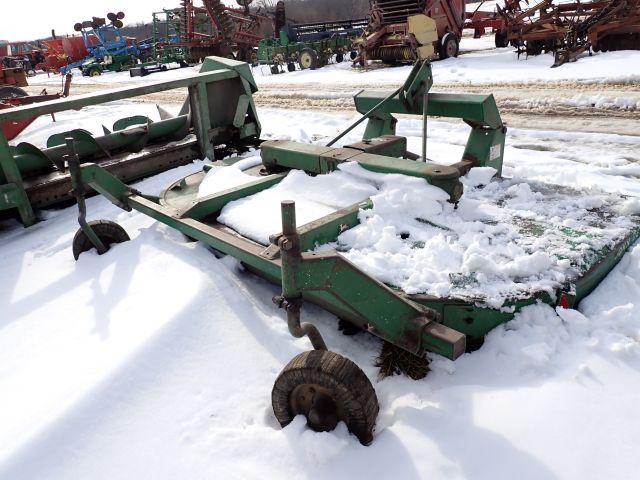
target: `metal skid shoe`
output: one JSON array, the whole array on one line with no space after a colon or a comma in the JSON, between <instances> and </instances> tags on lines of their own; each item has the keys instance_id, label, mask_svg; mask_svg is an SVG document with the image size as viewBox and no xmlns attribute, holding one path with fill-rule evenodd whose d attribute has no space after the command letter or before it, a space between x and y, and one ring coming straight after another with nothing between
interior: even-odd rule
<instances>
[{"instance_id":1,"label":"metal skid shoe","mask_svg":"<svg viewBox=\"0 0 640 480\"><path fill-rule=\"evenodd\" d=\"M63 159L68 163L72 186L71 193L77 202L79 212L78 217L80 228L75 235L72 244L72 249L75 260L78 260L80 254L89 250L94 247L100 255L106 252L112 244L121 243L130 240L130 238L124 229L116 223L108 220L99 220L88 222L86 220L86 208L85 197L87 192L83 181L80 166L80 161L75 149L73 138L66 138L67 153Z\"/></svg>"},{"instance_id":2,"label":"metal skid shoe","mask_svg":"<svg viewBox=\"0 0 640 480\"><path fill-rule=\"evenodd\" d=\"M356 436L363 445L369 445L373 440L373 431L379 408L375 390L364 372L351 360L328 350L320 333L313 324L300 322L300 311L302 303L302 279L298 278L298 265L301 260L300 238L296 229L295 202L285 201L281 203L282 234L271 240L280 248L282 267L282 295L273 298L274 302L286 311L289 331L296 338L307 336L313 345L314 350L303 352L292 359L281 372L275 381L272 392L272 404L274 413L281 426L285 427L299 414L304 415L310 428L316 431L332 431L340 421L344 421L350 432Z\"/></svg>"}]
</instances>

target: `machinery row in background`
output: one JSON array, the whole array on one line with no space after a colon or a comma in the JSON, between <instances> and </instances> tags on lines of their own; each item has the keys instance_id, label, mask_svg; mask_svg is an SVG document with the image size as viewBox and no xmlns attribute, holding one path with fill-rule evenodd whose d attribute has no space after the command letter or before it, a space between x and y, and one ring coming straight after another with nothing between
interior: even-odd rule
<instances>
[{"instance_id":1,"label":"machinery row in background","mask_svg":"<svg viewBox=\"0 0 640 480\"><path fill-rule=\"evenodd\" d=\"M370 0L370 17L327 22L301 23L287 17L283 0L276 3L273 13L260 8L250 9L251 0L238 0L239 8L226 7L220 0L202 0L202 6L195 6L193 0L181 0L179 7L153 13L153 33L149 38L137 40L122 34L124 12L109 13L106 18L97 17L74 24L76 36L57 37L52 31L52 38L38 42L17 42L0 47L0 57L4 57L6 67L22 67L29 73L39 69L63 73L78 67L84 75L95 76L107 71L135 70L134 76L166 69L169 64L187 65L196 63L211 55L236 58L257 65L267 65L272 73L304 69L317 69L333 61L339 63L347 58L362 66L367 59L378 59L391 63L456 56L465 20L465 0L437 0L429 2L410 0Z\"/></svg>"},{"instance_id":2,"label":"machinery row in background","mask_svg":"<svg viewBox=\"0 0 640 480\"><path fill-rule=\"evenodd\" d=\"M80 35L57 38L53 31L52 38L41 42L40 48L32 42L18 42L1 47L6 49L5 56L14 63L7 66L24 68L27 72L41 69L47 71L65 73L75 68L81 69L83 75L96 76L105 71L121 71L139 67L165 66L173 62L183 66L201 61L205 56L214 55L229 57L236 56L242 60L249 60L251 54L271 23L269 16L250 12L248 6L252 2L240 0L244 7L239 9L227 7L218 0L203 0L203 7L195 7L192 0L182 0L180 7L153 13L152 36L145 39L137 40L122 33L124 12L109 13L106 18L97 17L74 24L74 30Z\"/></svg>"},{"instance_id":3,"label":"machinery row in background","mask_svg":"<svg viewBox=\"0 0 640 480\"><path fill-rule=\"evenodd\" d=\"M573 61L584 51L640 50L640 0L598 0L583 2L554 3L554 0L543 0L535 4L518 0L505 0L503 8L497 3L495 11L481 11L484 0L473 11L465 12L465 0L371 0L371 17L363 35L359 40L359 55L357 59L363 66L367 60L380 60L390 62L456 57L463 29L472 29L476 38L482 36L488 28L494 33L496 47L515 46L518 54L535 55L548 52L555 54L554 67L569 61Z\"/></svg>"},{"instance_id":4,"label":"machinery row in background","mask_svg":"<svg viewBox=\"0 0 640 480\"><path fill-rule=\"evenodd\" d=\"M503 24L496 37L496 46L506 46L510 43L517 47L519 54L523 52L529 55L537 55L543 52L553 52L555 56L554 66L558 66L568 61L575 61L578 55L586 51L640 50L640 0L599 0L584 2L558 3L554 5L553 0L545 0L533 5L527 4L523 7L520 0L506 0L504 7L497 6L497 13L501 17Z\"/></svg>"},{"instance_id":5,"label":"machinery row in background","mask_svg":"<svg viewBox=\"0 0 640 480\"><path fill-rule=\"evenodd\" d=\"M337 62L341 61L348 50L354 63L365 67L368 60L380 60L387 63L410 63L420 60L444 59L458 56L463 29L472 29L476 38L482 36L488 28L495 36L495 47L514 46L519 54L534 55L549 52L555 55L554 67L573 60L584 52L640 49L640 0L597 0L554 4L554 0L543 0L534 5L518 0L505 0L504 6L496 5L495 11L481 11L484 0L472 11L466 12L466 0L370 0L369 18L321 24L287 26L283 2L279 2L282 24L278 25L276 15L276 39L261 41L258 52L260 62L270 62L273 73L277 73L285 63L288 70L294 69L296 59L302 68L315 68L325 65L334 55ZM321 40L325 42L308 46L305 42Z\"/></svg>"},{"instance_id":6,"label":"machinery row in background","mask_svg":"<svg viewBox=\"0 0 640 480\"><path fill-rule=\"evenodd\" d=\"M199 7L191 0L181 0L179 7L153 12L152 35L139 41L122 33L124 12L109 13L106 18L97 17L74 24L76 36L57 37L53 31L51 38L40 42L17 42L0 45L0 57L4 68L23 68L29 75L40 69L64 74L77 67L83 75L96 76L106 71L130 70L133 76L194 64L211 55L238 59L255 65L265 65L273 74L300 69L318 69L332 62L340 63L346 59L364 67L369 59L390 63L408 63L426 59L433 60L457 56L463 29L472 29L476 38L489 29L494 33L496 47L512 46L528 56L548 52L555 53L554 67L573 60L583 52L629 49L640 49L640 0L603 0L553 4L554 0L543 0L534 5L516 0L505 0L504 6L496 5L495 11L481 11L482 3L467 13L465 0L369 0L369 17L326 22L300 23L286 15L285 1L279 0L272 12L261 7L249 8L253 0L237 0L238 8L227 7L219 0L202 0Z\"/></svg>"}]
</instances>

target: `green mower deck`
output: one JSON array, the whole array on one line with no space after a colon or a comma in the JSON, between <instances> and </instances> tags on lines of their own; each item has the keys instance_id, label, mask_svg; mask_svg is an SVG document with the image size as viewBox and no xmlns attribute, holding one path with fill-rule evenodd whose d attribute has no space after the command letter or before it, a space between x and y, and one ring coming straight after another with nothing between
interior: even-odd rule
<instances>
[{"instance_id":1,"label":"green mower deck","mask_svg":"<svg viewBox=\"0 0 640 480\"><path fill-rule=\"evenodd\" d=\"M374 390L363 389L361 394L353 390L356 383L363 382L360 370L342 356L329 357L324 341L313 325L300 322L300 306L304 299L420 358L431 352L453 359L478 346L489 331L512 318L524 306L539 302L573 308L605 277L640 234L640 221L613 245L589 252L576 270L576 275L553 294L533 291L510 300L500 309L491 308L480 298L441 298L430 295L410 295L378 281L335 251L315 251L316 247L336 240L341 233L358 224L358 211L372 207L371 199L360 202L305 225L296 225L294 202L282 202L282 232L273 232L270 245L259 244L218 222L218 215L229 202L249 196L278 184L294 168L313 174L327 174L343 162L357 162L362 168L381 173L397 173L421 178L447 192L451 202L457 202L462 194L461 176L474 167L490 166L501 172L506 130L491 95L448 95L427 93L432 83L430 65L425 62L416 65L404 86L385 96L363 92L356 96L356 107L365 115L326 147L289 141L268 141L261 144L262 165L245 172L255 175L256 181L202 198L196 194L206 172L202 171L190 175L168 187L159 198L147 196L129 187L100 166L92 164L76 165L71 139L69 158L81 212L81 229L76 236L86 249L93 245L102 253L116 241L113 236L105 240L84 221L83 185L90 187L124 210L136 210L241 261L248 270L282 287L282 295L273 300L287 312L289 330L295 337L308 336L317 353L297 356L283 371L276 381L272 395L275 415L284 427L297 412L305 415L312 429L327 430L335 426L335 419L343 420L363 444L371 443L377 407ZM472 127L469 140L461 160L452 166L436 165L414 160L417 156L406 151L406 138L395 136L395 113L423 115L424 122L429 114L461 118ZM363 141L338 148L331 145L363 120L368 120ZM528 226L532 236L555 226L540 223ZM341 363L351 376L345 380L335 372L335 362ZM332 406L328 412L319 407L327 402ZM310 391L317 400L305 403ZM571 241L572 232L565 231L567 241Z\"/></svg>"}]
</instances>

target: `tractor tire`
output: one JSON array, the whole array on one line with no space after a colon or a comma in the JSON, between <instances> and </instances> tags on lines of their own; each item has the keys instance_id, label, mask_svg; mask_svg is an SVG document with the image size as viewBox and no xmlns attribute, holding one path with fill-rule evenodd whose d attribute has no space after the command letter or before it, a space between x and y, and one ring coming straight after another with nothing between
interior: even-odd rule
<instances>
[{"instance_id":1,"label":"tractor tire","mask_svg":"<svg viewBox=\"0 0 640 480\"><path fill-rule=\"evenodd\" d=\"M458 56L459 48L459 43L457 37L453 33L449 32L444 35L441 41L440 50L440 59L442 60L447 58L456 57Z\"/></svg>"},{"instance_id":2,"label":"tractor tire","mask_svg":"<svg viewBox=\"0 0 640 480\"><path fill-rule=\"evenodd\" d=\"M350 432L356 436L363 445L369 445L373 440L373 432L379 408L377 397L371 382L354 362L334 352L323 350L312 350L300 354L293 358L276 379L272 392L272 405L275 416L282 427L287 426L299 413L307 417L307 424L313 431L332 431L340 421L344 421Z\"/></svg>"},{"instance_id":3,"label":"tractor tire","mask_svg":"<svg viewBox=\"0 0 640 480\"><path fill-rule=\"evenodd\" d=\"M276 75L280 73L277 65L272 65L270 68L271 74Z\"/></svg>"},{"instance_id":4,"label":"tractor tire","mask_svg":"<svg viewBox=\"0 0 640 480\"><path fill-rule=\"evenodd\" d=\"M121 226L114 222L106 220L96 220L88 223L94 231L98 237L108 249L111 245L125 242L131 240L126 232ZM73 255L76 261L82 253L91 250L94 246L81 228L75 234L72 244Z\"/></svg>"},{"instance_id":5,"label":"tractor tire","mask_svg":"<svg viewBox=\"0 0 640 480\"><path fill-rule=\"evenodd\" d=\"M291 62L287 63L287 70L290 72L294 72L296 69L295 63L294 62Z\"/></svg>"},{"instance_id":6,"label":"tractor tire","mask_svg":"<svg viewBox=\"0 0 640 480\"><path fill-rule=\"evenodd\" d=\"M496 48L503 48L508 47L509 43L506 32L498 31L496 31L495 36L495 44Z\"/></svg>"},{"instance_id":7,"label":"tractor tire","mask_svg":"<svg viewBox=\"0 0 640 480\"><path fill-rule=\"evenodd\" d=\"M4 99L24 97L28 96L27 92L26 92L21 88L13 86L5 86L0 88L0 99Z\"/></svg>"},{"instance_id":8,"label":"tractor tire","mask_svg":"<svg viewBox=\"0 0 640 480\"><path fill-rule=\"evenodd\" d=\"M298 60L301 70L309 69L314 70L320 67L320 62L318 54L316 51L310 48L304 48L300 53Z\"/></svg>"},{"instance_id":9,"label":"tractor tire","mask_svg":"<svg viewBox=\"0 0 640 480\"><path fill-rule=\"evenodd\" d=\"M89 72L88 76L92 77L96 77L102 75L102 74L101 70L97 69L91 69Z\"/></svg>"},{"instance_id":10,"label":"tractor tire","mask_svg":"<svg viewBox=\"0 0 640 480\"><path fill-rule=\"evenodd\" d=\"M337 53L335 57L336 63L342 63L344 60L344 54L340 52L338 53Z\"/></svg>"},{"instance_id":11,"label":"tractor tire","mask_svg":"<svg viewBox=\"0 0 640 480\"><path fill-rule=\"evenodd\" d=\"M352 50L349 55L351 60L354 61L358 56L358 52L354 50Z\"/></svg>"}]
</instances>

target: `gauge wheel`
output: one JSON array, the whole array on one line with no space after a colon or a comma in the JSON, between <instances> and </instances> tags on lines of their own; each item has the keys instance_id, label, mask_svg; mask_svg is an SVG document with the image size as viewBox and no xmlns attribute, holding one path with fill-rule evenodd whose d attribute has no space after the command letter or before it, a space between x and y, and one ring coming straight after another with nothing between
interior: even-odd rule
<instances>
[{"instance_id":1,"label":"gauge wheel","mask_svg":"<svg viewBox=\"0 0 640 480\"><path fill-rule=\"evenodd\" d=\"M342 63L344 59L344 54L340 52L338 54L337 52L335 59L337 64L338 63Z\"/></svg>"},{"instance_id":2,"label":"gauge wheel","mask_svg":"<svg viewBox=\"0 0 640 480\"><path fill-rule=\"evenodd\" d=\"M96 221L87 222L108 250L111 245L125 242L130 240L130 238L124 229L118 224L114 222L106 220L96 220ZM77 260L81 254L95 247L84 231L80 228L75 235L72 244L72 249L75 260Z\"/></svg>"},{"instance_id":3,"label":"gauge wheel","mask_svg":"<svg viewBox=\"0 0 640 480\"><path fill-rule=\"evenodd\" d=\"M300 53L298 60L301 70L310 69L317 69L320 65L318 54L316 51L310 48L304 48Z\"/></svg>"},{"instance_id":4,"label":"gauge wheel","mask_svg":"<svg viewBox=\"0 0 640 480\"><path fill-rule=\"evenodd\" d=\"M363 445L369 445L373 440L373 432L379 408L376 393L369 379L354 362L334 352L323 350L312 350L300 354L293 358L276 379L272 392L272 404L274 413L281 426L285 427L298 415L304 415L310 428L315 431L332 431L340 421L344 421L350 432L356 436Z\"/></svg>"},{"instance_id":5,"label":"gauge wheel","mask_svg":"<svg viewBox=\"0 0 640 480\"><path fill-rule=\"evenodd\" d=\"M453 57L457 57L459 51L459 47L458 40L454 34L448 31L442 39L440 49L440 59L444 59Z\"/></svg>"},{"instance_id":6,"label":"gauge wheel","mask_svg":"<svg viewBox=\"0 0 640 480\"><path fill-rule=\"evenodd\" d=\"M293 62L288 62L287 65L287 70L290 72L294 72L296 69L295 63Z\"/></svg>"}]
</instances>

